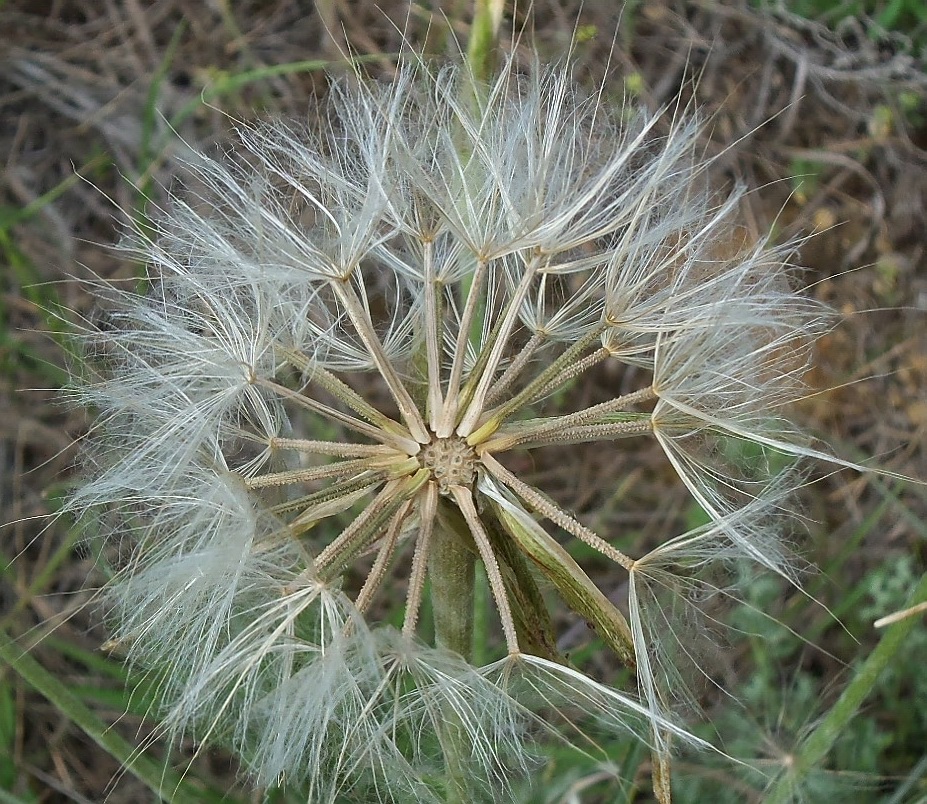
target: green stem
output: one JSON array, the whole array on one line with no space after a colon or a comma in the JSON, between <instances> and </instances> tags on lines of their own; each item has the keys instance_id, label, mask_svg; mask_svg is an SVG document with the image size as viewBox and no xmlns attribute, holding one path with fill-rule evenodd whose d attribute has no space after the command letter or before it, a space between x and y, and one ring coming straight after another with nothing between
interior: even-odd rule
<instances>
[{"instance_id":1,"label":"green stem","mask_svg":"<svg viewBox=\"0 0 927 804\"><path fill-rule=\"evenodd\" d=\"M472 550L468 548L460 534L447 530L445 518L440 518L436 525L429 557L429 568L436 640L438 646L454 652L468 661L472 660L474 580L474 556Z\"/></svg>"},{"instance_id":2,"label":"green stem","mask_svg":"<svg viewBox=\"0 0 927 804\"><path fill-rule=\"evenodd\" d=\"M429 572L436 645L458 654L470 663L473 654L474 598L475 580L473 551L467 547L464 535L451 531L440 517L436 523L429 555ZM467 757L469 753L463 729L453 711L447 711L441 741L447 768L447 788L446 799L449 804L459 804L471 800L467 792Z\"/></svg>"},{"instance_id":3,"label":"green stem","mask_svg":"<svg viewBox=\"0 0 927 804\"><path fill-rule=\"evenodd\" d=\"M820 764L856 713L864 700L874 688L882 672L906 642L913 629L922 626L921 617L911 616L889 627L879 642L857 670L852 680L824 718L799 748L789 772L780 777L765 800L767 804L782 804L793 800L795 791L807 774ZM913 606L927 600L927 574L925 574L911 594L907 606Z\"/></svg>"},{"instance_id":4,"label":"green stem","mask_svg":"<svg viewBox=\"0 0 927 804\"><path fill-rule=\"evenodd\" d=\"M504 0L474 0L474 14L467 51L467 59L474 78L483 83L487 82L495 73L498 37L505 3Z\"/></svg>"}]
</instances>

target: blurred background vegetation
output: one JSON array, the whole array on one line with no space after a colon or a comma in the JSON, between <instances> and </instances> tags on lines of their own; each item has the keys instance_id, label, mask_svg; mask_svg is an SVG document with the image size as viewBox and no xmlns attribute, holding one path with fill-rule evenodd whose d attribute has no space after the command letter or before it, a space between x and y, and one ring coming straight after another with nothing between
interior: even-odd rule
<instances>
[{"instance_id":1,"label":"blurred background vegetation","mask_svg":"<svg viewBox=\"0 0 927 804\"><path fill-rule=\"evenodd\" d=\"M251 791L238 780L233 758L189 745L169 752L151 719L145 679L130 679L118 656L108 654L93 591L107 579L101 557L62 521L48 523L72 481L88 415L61 403L72 355L68 321L94 317L96 301L81 280L135 281L142 271L110 249L127 217L143 225L189 149L226 149L234 123L276 114L305 119L333 77L347 73L344 53L363 57L366 71L388 77L404 47L438 58L460 53L469 31L470 0L423 3L391 0L0 0L0 525L0 752L0 802L113 802L176 801L290 801L283 791ZM572 49L578 81L603 88L605 101L659 107L680 95L711 118L705 143L719 188L740 180L753 189L743 208L744 227L755 236L773 229L777 239L815 232L800 250L804 285L840 313L839 325L817 345L809 396L795 415L851 461L871 457L894 472L927 479L927 7L922 0L700 0L537 0L506 9L504 45L528 65L532 51L548 62ZM675 791L679 802L846 801L897 804L927 801L927 634L923 613L881 632L872 623L924 596L927 496L924 487L819 466L801 500L807 531L796 535L795 549L808 564L804 594L772 578L749 582L746 605L724 613L734 635L700 658L723 686L703 685L701 730L744 764L685 754L675 763ZM657 454L569 450L524 467L598 531L650 544L701 522L701 514ZM554 751L525 802L649 802L648 752L619 740L593 756ZM561 648L593 665L604 653L584 623L560 622ZM623 581L603 562L595 579L619 601Z\"/></svg>"}]
</instances>

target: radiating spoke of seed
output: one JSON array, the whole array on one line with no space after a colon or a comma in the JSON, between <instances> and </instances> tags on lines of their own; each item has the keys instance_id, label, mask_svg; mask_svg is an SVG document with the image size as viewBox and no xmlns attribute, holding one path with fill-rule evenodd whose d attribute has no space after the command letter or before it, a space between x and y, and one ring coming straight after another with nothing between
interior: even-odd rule
<instances>
[{"instance_id":1,"label":"radiating spoke of seed","mask_svg":"<svg viewBox=\"0 0 927 804\"><path fill-rule=\"evenodd\" d=\"M523 500L526 504L569 533L626 569L630 571L634 564L633 560L618 550L563 510L552 500L537 489L522 481L489 454L485 454L480 456L483 466L497 479Z\"/></svg>"},{"instance_id":2,"label":"radiating spoke of seed","mask_svg":"<svg viewBox=\"0 0 927 804\"><path fill-rule=\"evenodd\" d=\"M479 449L480 453L497 453L518 447L526 449L620 439L652 434L654 430L652 422L649 417L643 420L613 422L580 426L557 431L549 434L528 438L516 437L512 438L502 435L499 439L493 438L481 445Z\"/></svg>"},{"instance_id":3,"label":"radiating spoke of seed","mask_svg":"<svg viewBox=\"0 0 927 804\"><path fill-rule=\"evenodd\" d=\"M303 453L348 458L357 457L397 455L397 451L387 445L379 444L370 445L353 443L271 437L268 442L271 449L291 450Z\"/></svg>"},{"instance_id":4,"label":"radiating spoke of seed","mask_svg":"<svg viewBox=\"0 0 927 804\"><path fill-rule=\"evenodd\" d=\"M517 321L521 306L541 265L541 259L535 256L529 262L519 283L508 302L495 338L492 344L486 364L483 368L472 398L457 430L458 435L465 438L473 430L484 409L487 393L495 377L496 371L507 347L514 326Z\"/></svg>"},{"instance_id":5,"label":"radiating spoke of seed","mask_svg":"<svg viewBox=\"0 0 927 804\"><path fill-rule=\"evenodd\" d=\"M428 480L429 474L427 470L421 469L413 475L389 481L373 500L364 509L334 540L323 549L316 559L316 566L320 575L330 577L335 575L361 552L374 538L394 512Z\"/></svg>"},{"instance_id":6,"label":"radiating spoke of seed","mask_svg":"<svg viewBox=\"0 0 927 804\"><path fill-rule=\"evenodd\" d=\"M456 485L449 487L454 499L466 521L483 562L492 593L500 616L509 654L514 656L520 652L515 625L500 569L488 536L479 517L471 491L465 487Z\"/></svg>"},{"instance_id":7,"label":"radiating spoke of seed","mask_svg":"<svg viewBox=\"0 0 927 804\"><path fill-rule=\"evenodd\" d=\"M544 335L535 332L521 349L490 389L486 397L486 405L494 405L517 379L528 364L536 351L545 341Z\"/></svg>"},{"instance_id":8,"label":"radiating spoke of seed","mask_svg":"<svg viewBox=\"0 0 927 804\"><path fill-rule=\"evenodd\" d=\"M412 636L416 630L424 589L425 577L432 534L434 529L438 502L438 488L435 482L429 481L418 495L418 514L420 522L409 578L403 629L403 635Z\"/></svg>"},{"instance_id":9,"label":"radiating spoke of seed","mask_svg":"<svg viewBox=\"0 0 927 804\"><path fill-rule=\"evenodd\" d=\"M400 532L412 506L412 501L406 501L394 514L380 547L373 565L355 601L355 608L362 614L367 611L386 574L394 553Z\"/></svg>"},{"instance_id":10,"label":"radiating spoke of seed","mask_svg":"<svg viewBox=\"0 0 927 804\"><path fill-rule=\"evenodd\" d=\"M312 482L318 480L355 474L372 468L369 457L335 462L321 466L288 470L260 475L243 479L247 488L251 490L295 484Z\"/></svg>"},{"instance_id":11,"label":"radiating spoke of seed","mask_svg":"<svg viewBox=\"0 0 927 804\"><path fill-rule=\"evenodd\" d=\"M364 398L331 372L301 353L291 349L280 348L280 353L286 360L303 373L305 382L317 385L341 401L349 408L375 426L389 432L408 437L409 433L402 425L384 414L367 402Z\"/></svg>"},{"instance_id":12,"label":"radiating spoke of seed","mask_svg":"<svg viewBox=\"0 0 927 804\"><path fill-rule=\"evenodd\" d=\"M475 444L487 438L500 427L505 420L538 398L539 394L546 393L552 382L561 372L578 361L581 355L598 339L606 328L604 323L588 333L567 349L511 399L488 411L481 417L479 426L467 435L468 441L473 438Z\"/></svg>"},{"instance_id":13,"label":"radiating spoke of seed","mask_svg":"<svg viewBox=\"0 0 927 804\"><path fill-rule=\"evenodd\" d=\"M656 396L652 388L648 387L569 414L530 421L519 422L511 426L511 432L507 434L505 425L494 433L484 447L486 451L500 451L516 445L538 440L545 436L554 436L559 432L566 431L594 424L621 424L625 422L601 422L607 415L627 411L635 405L654 400ZM629 433L636 433L635 426L642 422L629 420ZM479 442L472 443L468 440L475 447Z\"/></svg>"},{"instance_id":14,"label":"radiating spoke of seed","mask_svg":"<svg viewBox=\"0 0 927 804\"><path fill-rule=\"evenodd\" d=\"M458 414L469 407L479 384L480 379L492 356L492 345L496 343L504 325L504 319L498 318L489 333L481 342L481 346L475 360L468 373L468 377L461 389L458 399Z\"/></svg>"},{"instance_id":15,"label":"radiating spoke of seed","mask_svg":"<svg viewBox=\"0 0 927 804\"><path fill-rule=\"evenodd\" d=\"M459 325L444 404L434 432L441 438L449 437L455 428L458 407L461 381L471 328L485 281L488 263L481 258L474 269Z\"/></svg>"},{"instance_id":16,"label":"radiating spoke of seed","mask_svg":"<svg viewBox=\"0 0 927 804\"><path fill-rule=\"evenodd\" d=\"M258 379L256 383L301 406L330 420L381 443L388 444L411 455L416 454L419 448L419 443L408 433L401 435L383 429L324 404L303 393L293 390L273 381Z\"/></svg>"},{"instance_id":17,"label":"radiating spoke of seed","mask_svg":"<svg viewBox=\"0 0 927 804\"><path fill-rule=\"evenodd\" d=\"M601 347L572 364L566 366L546 383L537 387L531 397L526 400L524 404L529 404L550 395L555 391L583 374L611 356L611 351L605 347Z\"/></svg>"},{"instance_id":18,"label":"radiating spoke of seed","mask_svg":"<svg viewBox=\"0 0 927 804\"><path fill-rule=\"evenodd\" d=\"M437 429L437 422L442 410L444 400L441 382L441 351L443 334L439 290L438 283L435 275L434 254L434 241L429 239L422 243L422 254L424 278L424 328L427 378L426 410L432 430Z\"/></svg>"},{"instance_id":19,"label":"radiating spoke of seed","mask_svg":"<svg viewBox=\"0 0 927 804\"><path fill-rule=\"evenodd\" d=\"M332 281L332 286L365 346L398 407L401 415L412 436L421 443L428 443L430 436L419 411L408 391L401 380L370 320L368 312L354 291L346 282Z\"/></svg>"},{"instance_id":20,"label":"radiating spoke of seed","mask_svg":"<svg viewBox=\"0 0 927 804\"><path fill-rule=\"evenodd\" d=\"M271 514L278 516L295 511L303 510L315 505L345 496L361 490L368 490L381 483L387 479L386 473L381 470L376 471L365 471L354 477L328 485L323 489L317 492L268 507Z\"/></svg>"}]
</instances>

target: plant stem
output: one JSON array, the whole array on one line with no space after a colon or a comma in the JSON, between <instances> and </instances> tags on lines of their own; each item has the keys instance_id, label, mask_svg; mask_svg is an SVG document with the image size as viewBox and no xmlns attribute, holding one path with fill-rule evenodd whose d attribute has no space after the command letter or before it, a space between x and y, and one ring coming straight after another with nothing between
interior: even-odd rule
<instances>
[{"instance_id":1,"label":"plant stem","mask_svg":"<svg viewBox=\"0 0 927 804\"><path fill-rule=\"evenodd\" d=\"M429 559L429 567L436 639L438 646L456 653L468 661L472 659L474 582L474 555L458 534L447 530L445 519L439 518L435 528Z\"/></svg>"},{"instance_id":2,"label":"plant stem","mask_svg":"<svg viewBox=\"0 0 927 804\"><path fill-rule=\"evenodd\" d=\"M467 51L467 60L474 77L481 82L487 82L494 74L499 31L505 4L504 0L474 0L474 13Z\"/></svg>"},{"instance_id":3,"label":"plant stem","mask_svg":"<svg viewBox=\"0 0 927 804\"><path fill-rule=\"evenodd\" d=\"M793 800L795 791L807 773L819 765L876 684L882 672L905 643L910 632L921 625L920 617L909 617L889 627L880 641L858 669L850 683L824 718L798 749L792 766L789 772L780 777L765 800L767 804L782 804ZM909 598L907 607L913 606L927 599L927 574L925 574Z\"/></svg>"},{"instance_id":4,"label":"plant stem","mask_svg":"<svg viewBox=\"0 0 927 804\"><path fill-rule=\"evenodd\" d=\"M429 557L429 571L436 645L458 654L468 662L472 662L474 611L474 556L462 535L451 530L440 517L435 525ZM447 711L441 742L447 765L447 804L462 804L470 799L467 793L467 747L462 727L457 722L457 716L451 711Z\"/></svg>"}]
</instances>

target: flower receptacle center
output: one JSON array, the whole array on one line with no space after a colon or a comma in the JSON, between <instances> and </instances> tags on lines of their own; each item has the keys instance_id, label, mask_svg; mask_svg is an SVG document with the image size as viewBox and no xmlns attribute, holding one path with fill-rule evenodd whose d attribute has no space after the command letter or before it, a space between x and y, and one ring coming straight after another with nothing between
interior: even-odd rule
<instances>
[{"instance_id":1,"label":"flower receptacle center","mask_svg":"<svg viewBox=\"0 0 927 804\"><path fill-rule=\"evenodd\" d=\"M430 471L433 479L438 483L439 493L446 495L450 494L450 487L457 485L469 488L474 481L477 457L472 447L468 445L465 439L454 435L444 438L434 437L431 442L423 446L417 457L422 467Z\"/></svg>"}]
</instances>

